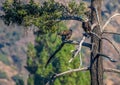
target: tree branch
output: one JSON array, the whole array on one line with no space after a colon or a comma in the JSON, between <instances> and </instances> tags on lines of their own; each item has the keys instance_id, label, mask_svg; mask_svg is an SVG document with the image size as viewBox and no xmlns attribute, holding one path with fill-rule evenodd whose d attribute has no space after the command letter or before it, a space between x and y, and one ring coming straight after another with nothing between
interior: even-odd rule
<instances>
[{"instance_id":1,"label":"tree branch","mask_svg":"<svg viewBox=\"0 0 120 85\"><path fill-rule=\"evenodd\" d=\"M104 31L103 34L105 33L106 34L113 34L120 35L120 33L112 32L110 32Z\"/></svg>"},{"instance_id":2,"label":"tree branch","mask_svg":"<svg viewBox=\"0 0 120 85\"><path fill-rule=\"evenodd\" d=\"M71 44L73 44L78 45L79 43L79 41L71 40L67 40L65 41L64 42L64 43Z\"/></svg>"},{"instance_id":3,"label":"tree branch","mask_svg":"<svg viewBox=\"0 0 120 85\"><path fill-rule=\"evenodd\" d=\"M85 71L89 70L89 67L82 67L84 68L72 69L68 71L63 72L55 75L54 78L67 74L80 71Z\"/></svg>"},{"instance_id":4,"label":"tree branch","mask_svg":"<svg viewBox=\"0 0 120 85\"><path fill-rule=\"evenodd\" d=\"M66 40L68 41L64 41L64 43L69 44L79 45L79 41L71 40ZM82 46L84 46L90 48L91 48L92 45L90 43L84 42L83 41Z\"/></svg>"},{"instance_id":5,"label":"tree branch","mask_svg":"<svg viewBox=\"0 0 120 85\"><path fill-rule=\"evenodd\" d=\"M63 16L55 21L67 20L75 20L83 22L81 21L83 21L82 16L74 16L66 15L68 16Z\"/></svg>"},{"instance_id":6,"label":"tree branch","mask_svg":"<svg viewBox=\"0 0 120 85\"><path fill-rule=\"evenodd\" d=\"M77 49L73 51L73 55L71 59L68 61L71 62L72 61L74 57L76 57L81 50L82 46L83 41L84 43L85 37L84 35L82 39L83 40L81 40Z\"/></svg>"},{"instance_id":7,"label":"tree branch","mask_svg":"<svg viewBox=\"0 0 120 85\"><path fill-rule=\"evenodd\" d=\"M69 74L75 72L84 71L88 71L89 69L89 67L82 67L84 68L72 69L61 73L55 74L51 77L50 81L47 82L46 85L49 85L51 81L53 82L57 77L64 76L62 75Z\"/></svg>"},{"instance_id":8,"label":"tree branch","mask_svg":"<svg viewBox=\"0 0 120 85\"><path fill-rule=\"evenodd\" d=\"M47 62L45 66L45 69L50 62L53 57L55 57L55 56L62 48L65 44L63 41L60 45L50 57Z\"/></svg>"},{"instance_id":9,"label":"tree branch","mask_svg":"<svg viewBox=\"0 0 120 85\"><path fill-rule=\"evenodd\" d=\"M104 72L108 72L119 73L120 75L120 70L111 68L104 68Z\"/></svg>"},{"instance_id":10,"label":"tree branch","mask_svg":"<svg viewBox=\"0 0 120 85\"><path fill-rule=\"evenodd\" d=\"M120 53L118 49L111 40L110 40L106 38L100 38L106 40L114 47L114 48L119 55L120 57Z\"/></svg>"},{"instance_id":11,"label":"tree branch","mask_svg":"<svg viewBox=\"0 0 120 85\"><path fill-rule=\"evenodd\" d=\"M92 24L91 29L92 31L95 27L96 25L97 27L98 23L94 23L95 24Z\"/></svg>"},{"instance_id":12,"label":"tree branch","mask_svg":"<svg viewBox=\"0 0 120 85\"><path fill-rule=\"evenodd\" d=\"M67 40L66 40L61 43L61 44L50 57L47 62L45 66L45 68L46 68L48 64L49 64L51 59L61 50L65 43L66 44L72 44L79 45L79 41ZM92 46L90 43L82 42L81 45L87 47L91 48Z\"/></svg>"},{"instance_id":13,"label":"tree branch","mask_svg":"<svg viewBox=\"0 0 120 85\"><path fill-rule=\"evenodd\" d=\"M96 55L102 56L108 59L112 62L117 62L117 61L104 54L100 53L99 53Z\"/></svg>"},{"instance_id":14,"label":"tree branch","mask_svg":"<svg viewBox=\"0 0 120 85\"><path fill-rule=\"evenodd\" d=\"M111 19L115 17L116 16L120 16L120 13L117 13L113 15L106 21L107 22L103 25L102 30L103 32L105 28L109 23L110 23Z\"/></svg>"},{"instance_id":15,"label":"tree branch","mask_svg":"<svg viewBox=\"0 0 120 85\"><path fill-rule=\"evenodd\" d=\"M85 42L83 42L82 45L83 46L87 47L92 48L92 44Z\"/></svg>"},{"instance_id":16,"label":"tree branch","mask_svg":"<svg viewBox=\"0 0 120 85\"><path fill-rule=\"evenodd\" d=\"M101 39L96 33L92 32L90 32L90 34L94 35L99 39Z\"/></svg>"}]
</instances>

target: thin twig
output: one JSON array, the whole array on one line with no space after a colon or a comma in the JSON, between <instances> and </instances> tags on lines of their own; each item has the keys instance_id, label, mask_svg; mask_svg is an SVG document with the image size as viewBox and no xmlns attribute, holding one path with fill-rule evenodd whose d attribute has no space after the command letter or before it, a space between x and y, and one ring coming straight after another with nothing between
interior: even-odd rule
<instances>
[{"instance_id":1,"label":"thin twig","mask_svg":"<svg viewBox=\"0 0 120 85\"><path fill-rule=\"evenodd\" d=\"M119 73L120 75L120 70L118 69L108 68L104 68L104 72L108 72Z\"/></svg>"},{"instance_id":2,"label":"thin twig","mask_svg":"<svg viewBox=\"0 0 120 85\"><path fill-rule=\"evenodd\" d=\"M115 17L116 16L120 16L120 13L116 13L110 17L103 26L102 28L102 32L103 32L106 26L110 23L111 19Z\"/></svg>"},{"instance_id":3,"label":"thin twig","mask_svg":"<svg viewBox=\"0 0 120 85\"><path fill-rule=\"evenodd\" d=\"M114 48L119 55L120 57L120 53L118 49L112 41L106 38L100 38L106 40L114 47Z\"/></svg>"},{"instance_id":4,"label":"thin twig","mask_svg":"<svg viewBox=\"0 0 120 85\"><path fill-rule=\"evenodd\" d=\"M110 32L104 31L103 34L111 34L120 35L120 33L112 32Z\"/></svg>"},{"instance_id":5,"label":"thin twig","mask_svg":"<svg viewBox=\"0 0 120 85\"><path fill-rule=\"evenodd\" d=\"M117 62L117 61L104 54L100 53L96 54L103 57L104 57L108 59L112 62Z\"/></svg>"},{"instance_id":6,"label":"thin twig","mask_svg":"<svg viewBox=\"0 0 120 85\"><path fill-rule=\"evenodd\" d=\"M85 40L85 36L83 36L82 40L81 40L77 49L73 52L73 56L72 57L69 61L70 63L72 61L74 57L76 57L81 50L82 46L82 44Z\"/></svg>"},{"instance_id":7,"label":"thin twig","mask_svg":"<svg viewBox=\"0 0 120 85\"><path fill-rule=\"evenodd\" d=\"M82 65L82 58L81 53L79 53L80 63L79 69Z\"/></svg>"}]
</instances>

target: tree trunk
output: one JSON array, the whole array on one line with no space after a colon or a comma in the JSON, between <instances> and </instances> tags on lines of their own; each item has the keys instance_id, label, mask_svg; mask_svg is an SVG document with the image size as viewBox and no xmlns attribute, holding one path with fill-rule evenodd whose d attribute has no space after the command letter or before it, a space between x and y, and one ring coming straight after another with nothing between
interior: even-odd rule
<instances>
[{"instance_id":1,"label":"tree trunk","mask_svg":"<svg viewBox=\"0 0 120 85\"><path fill-rule=\"evenodd\" d=\"M95 36L93 35L91 38L91 42L93 46L92 48L91 57L90 63L91 61L90 69L91 83L91 85L103 85L103 61L102 57L101 57L97 55L98 51L100 54L102 51L101 47L102 49L102 41ZM98 12L99 15L98 15L101 22L101 4L102 0L91 0L91 7L93 8L97 8ZM95 10L93 9L91 13L92 18L91 16L92 24L97 22L98 21L97 18ZM101 37L102 33L101 34L100 28L101 27L97 26L93 29L93 32L97 34L97 35ZM97 57L95 61L94 62L95 57Z\"/></svg>"}]
</instances>

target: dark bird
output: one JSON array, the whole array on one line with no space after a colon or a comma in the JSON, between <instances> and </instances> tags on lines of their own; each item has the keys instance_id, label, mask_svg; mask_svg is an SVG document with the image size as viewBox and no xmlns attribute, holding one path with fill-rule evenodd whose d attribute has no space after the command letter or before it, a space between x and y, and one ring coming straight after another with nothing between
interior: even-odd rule
<instances>
[{"instance_id":1,"label":"dark bird","mask_svg":"<svg viewBox=\"0 0 120 85\"><path fill-rule=\"evenodd\" d=\"M89 20L86 20L82 22L82 26L83 30L87 33L90 33L91 31L91 24Z\"/></svg>"},{"instance_id":2,"label":"dark bird","mask_svg":"<svg viewBox=\"0 0 120 85\"><path fill-rule=\"evenodd\" d=\"M72 35L72 30L71 29L69 30L65 30L57 34L61 36L62 42L60 45L50 57L47 62L45 66L45 69L49 63L50 63L51 59L55 57L55 56L62 48L65 44L65 42L63 41L70 39Z\"/></svg>"},{"instance_id":3,"label":"dark bird","mask_svg":"<svg viewBox=\"0 0 120 85\"><path fill-rule=\"evenodd\" d=\"M70 39L72 35L72 30L71 29L69 30L65 30L57 34L61 36L62 41L64 41Z\"/></svg>"}]
</instances>

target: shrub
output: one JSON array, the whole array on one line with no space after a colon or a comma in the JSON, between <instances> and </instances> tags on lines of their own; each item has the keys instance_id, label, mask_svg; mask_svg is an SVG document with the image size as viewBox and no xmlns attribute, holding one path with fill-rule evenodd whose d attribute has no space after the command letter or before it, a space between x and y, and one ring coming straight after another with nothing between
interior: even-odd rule
<instances>
[{"instance_id":1,"label":"shrub","mask_svg":"<svg viewBox=\"0 0 120 85\"><path fill-rule=\"evenodd\" d=\"M0 54L0 62L1 60L4 64L9 65L10 65L10 61L9 61L7 56L2 54Z\"/></svg>"},{"instance_id":2,"label":"shrub","mask_svg":"<svg viewBox=\"0 0 120 85\"><path fill-rule=\"evenodd\" d=\"M1 71L0 72L0 79L6 79L7 77L6 73Z\"/></svg>"},{"instance_id":3,"label":"shrub","mask_svg":"<svg viewBox=\"0 0 120 85\"><path fill-rule=\"evenodd\" d=\"M16 85L24 85L24 81L23 81L22 77L18 76L20 75L16 75L11 78L16 82Z\"/></svg>"}]
</instances>

